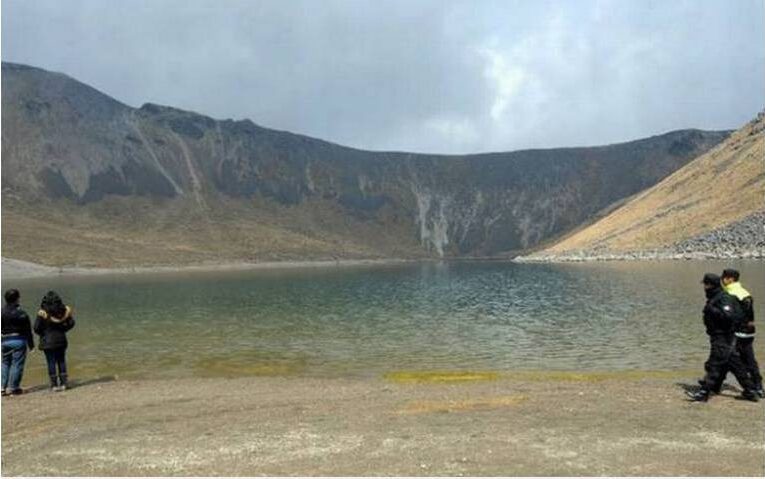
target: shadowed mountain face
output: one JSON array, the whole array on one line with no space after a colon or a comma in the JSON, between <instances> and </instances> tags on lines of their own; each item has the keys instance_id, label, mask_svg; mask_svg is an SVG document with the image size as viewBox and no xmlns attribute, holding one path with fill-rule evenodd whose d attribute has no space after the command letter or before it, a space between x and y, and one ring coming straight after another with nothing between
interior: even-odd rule
<instances>
[{"instance_id":1,"label":"shadowed mountain face","mask_svg":"<svg viewBox=\"0 0 765 479\"><path fill-rule=\"evenodd\" d=\"M684 130L617 145L455 156L362 151L295 134L260 127L250 121L217 120L194 113L149 103L136 110L64 75L16 64L2 63L2 170L4 255L39 261L43 247L27 248L34 235L22 239L24 226L9 245L6 230L27 215L42 223L65 213L73 224L86 215L90 225L118 234L121 229L133 230L168 211L184 211L164 218L173 222L215 223L217 250L230 252L228 259L242 259L242 249L225 247L244 221L252 224L247 236L252 252L247 259L291 257L278 254L291 246L285 242L304 241L303 257L358 256L466 256L493 255L524 250L572 229L606 206L647 188L726 138L729 133ZM156 242L169 245L193 242L194 230L186 225L156 227ZM259 243L263 224L271 231L290 232ZM63 263L88 258L84 252L49 261ZM141 215L136 215L136 204L152 206ZM113 205L106 216L103 205Z\"/></svg>"}]
</instances>

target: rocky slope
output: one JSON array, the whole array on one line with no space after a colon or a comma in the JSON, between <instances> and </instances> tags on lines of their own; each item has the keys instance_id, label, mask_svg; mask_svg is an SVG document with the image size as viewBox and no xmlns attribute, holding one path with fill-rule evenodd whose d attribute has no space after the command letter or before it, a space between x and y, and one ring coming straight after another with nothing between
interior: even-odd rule
<instances>
[{"instance_id":1,"label":"rocky slope","mask_svg":"<svg viewBox=\"0 0 765 479\"><path fill-rule=\"evenodd\" d=\"M217 120L201 115L150 103L134 109L64 75L22 65L2 63L2 134L3 256L55 265L123 266L141 264L180 264L211 261L400 257L508 256L573 229L607 206L647 188L722 141L730 133L684 130L617 145L457 156L362 151L295 134L263 128L249 121Z\"/></svg>"},{"instance_id":2,"label":"rocky slope","mask_svg":"<svg viewBox=\"0 0 765 479\"><path fill-rule=\"evenodd\" d=\"M688 164L653 187L641 193L607 216L546 249L521 259L528 261L575 261L593 259L702 258L717 258L740 257L765 258L765 113L760 113L757 118L742 128L709 152Z\"/></svg>"}]
</instances>

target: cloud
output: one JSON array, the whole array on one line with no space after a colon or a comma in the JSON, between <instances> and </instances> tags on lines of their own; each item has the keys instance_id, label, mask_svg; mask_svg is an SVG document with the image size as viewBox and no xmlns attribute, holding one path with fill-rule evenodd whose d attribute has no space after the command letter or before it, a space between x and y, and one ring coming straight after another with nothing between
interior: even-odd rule
<instances>
[{"instance_id":1,"label":"cloud","mask_svg":"<svg viewBox=\"0 0 765 479\"><path fill-rule=\"evenodd\" d=\"M521 67L515 66L501 53L491 47L479 49L479 53L485 58L487 63L484 74L489 83L489 87L494 90L494 98L491 106L490 115L492 119L496 121L501 120L507 111L512 101L518 97L522 90L523 85L528 76Z\"/></svg>"},{"instance_id":2,"label":"cloud","mask_svg":"<svg viewBox=\"0 0 765 479\"><path fill-rule=\"evenodd\" d=\"M425 121L424 128L441 139L447 139L456 145L470 145L480 140L480 133L473 121L468 118L451 118L435 117Z\"/></svg>"},{"instance_id":3,"label":"cloud","mask_svg":"<svg viewBox=\"0 0 765 479\"><path fill-rule=\"evenodd\" d=\"M5 0L2 5L3 60L26 63L69 74L135 107L148 101L178 106L221 118L249 118L264 126L293 131L356 147L381 150L459 153L611 143L687 127L714 129L734 128L749 120L765 103L765 47L763 37L763 5L758 0L724 1L543 1L389 0L257 1L147 0L101 1Z\"/></svg>"}]
</instances>

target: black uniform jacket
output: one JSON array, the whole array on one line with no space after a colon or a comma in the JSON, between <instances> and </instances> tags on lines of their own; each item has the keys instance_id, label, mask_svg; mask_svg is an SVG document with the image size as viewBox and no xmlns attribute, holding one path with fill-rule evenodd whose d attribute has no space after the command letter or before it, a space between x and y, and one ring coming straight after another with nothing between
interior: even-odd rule
<instances>
[{"instance_id":1,"label":"black uniform jacket","mask_svg":"<svg viewBox=\"0 0 765 479\"><path fill-rule=\"evenodd\" d=\"M707 291L707 302L704 307L703 312L703 319L706 329L707 335L726 335L733 334L734 326L743 321L744 315L738 300L733 296L725 292L720 288Z\"/></svg>"},{"instance_id":2,"label":"black uniform jacket","mask_svg":"<svg viewBox=\"0 0 765 479\"><path fill-rule=\"evenodd\" d=\"M754 324L754 313L753 300L751 296L748 296L739 302L741 306L744 314L745 320L741 323L740 327L735 328L737 332L741 332L747 334L754 334L756 331Z\"/></svg>"}]
</instances>

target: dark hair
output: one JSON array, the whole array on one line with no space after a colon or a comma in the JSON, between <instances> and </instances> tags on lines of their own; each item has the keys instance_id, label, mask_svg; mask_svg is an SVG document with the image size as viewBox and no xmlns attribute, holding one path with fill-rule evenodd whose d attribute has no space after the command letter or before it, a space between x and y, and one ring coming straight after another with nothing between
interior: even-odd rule
<instances>
[{"instance_id":1,"label":"dark hair","mask_svg":"<svg viewBox=\"0 0 765 479\"><path fill-rule=\"evenodd\" d=\"M60 296L54 291L48 291L43 298L40 305L40 308L47 312L50 315L57 318L61 318L64 316L66 308Z\"/></svg>"},{"instance_id":2,"label":"dark hair","mask_svg":"<svg viewBox=\"0 0 765 479\"><path fill-rule=\"evenodd\" d=\"M733 269L724 269L721 276L724 278L732 278L735 280L733 281L738 281L740 276L739 272L737 270Z\"/></svg>"},{"instance_id":3,"label":"dark hair","mask_svg":"<svg viewBox=\"0 0 765 479\"><path fill-rule=\"evenodd\" d=\"M717 274L711 273L705 273L701 283L711 285L718 288L720 287L720 278Z\"/></svg>"},{"instance_id":4,"label":"dark hair","mask_svg":"<svg viewBox=\"0 0 765 479\"><path fill-rule=\"evenodd\" d=\"M20 292L16 289L8 289L4 294L5 301L9 304L13 304L17 303L20 297Z\"/></svg>"}]
</instances>

